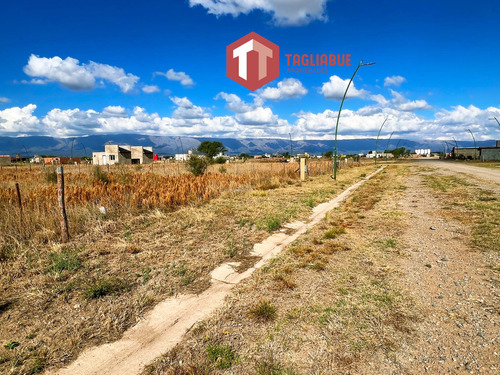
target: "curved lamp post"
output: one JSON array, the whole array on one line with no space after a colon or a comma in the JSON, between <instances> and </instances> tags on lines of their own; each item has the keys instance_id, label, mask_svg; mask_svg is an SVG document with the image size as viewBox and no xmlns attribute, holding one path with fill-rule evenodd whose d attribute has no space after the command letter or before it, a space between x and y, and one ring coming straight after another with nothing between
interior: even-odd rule
<instances>
[{"instance_id":1,"label":"curved lamp post","mask_svg":"<svg viewBox=\"0 0 500 375\"><path fill-rule=\"evenodd\" d=\"M455 138L456 137L452 137L455 143L455 150L459 149L458 148L458 143ZM455 151L453 156L454 158L456 157L456 153Z\"/></svg>"},{"instance_id":2,"label":"curved lamp post","mask_svg":"<svg viewBox=\"0 0 500 375\"><path fill-rule=\"evenodd\" d=\"M476 160L476 153L477 151L475 138L473 134L469 128L468 130L472 137L474 142L475 153L474 160Z\"/></svg>"},{"instance_id":3,"label":"curved lamp post","mask_svg":"<svg viewBox=\"0 0 500 375\"><path fill-rule=\"evenodd\" d=\"M500 121L495 117L492 118L489 119L492 120L496 120L496 121L500 127Z\"/></svg>"},{"instance_id":4,"label":"curved lamp post","mask_svg":"<svg viewBox=\"0 0 500 375\"><path fill-rule=\"evenodd\" d=\"M385 151L386 155L386 162L388 158L387 153L390 142L392 137L394 133L394 131L393 131L390 136L386 145L384 153Z\"/></svg>"},{"instance_id":5,"label":"curved lamp post","mask_svg":"<svg viewBox=\"0 0 500 375\"><path fill-rule=\"evenodd\" d=\"M337 118L335 132L334 153L334 175L333 179L336 180L337 170L337 138L339 121L340 115L343 105L345 99L349 88L356 74L360 67L365 66L372 65L376 64L373 62L367 63L363 63L363 60L361 60L351 78L348 84L342 99Z\"/></svg>"},{"instance_id":6,"label":"curved lamp post","mask_svg":"<svg viewBox=\"0 0 500 375\"><path fill-rule=\"evenodd\" d=\"M382 129L388 119L388 117L386 117L379 130L376 141L375 150L375 166L377 163L377 150L379 137Z\"/></svg>"}]
</instances>

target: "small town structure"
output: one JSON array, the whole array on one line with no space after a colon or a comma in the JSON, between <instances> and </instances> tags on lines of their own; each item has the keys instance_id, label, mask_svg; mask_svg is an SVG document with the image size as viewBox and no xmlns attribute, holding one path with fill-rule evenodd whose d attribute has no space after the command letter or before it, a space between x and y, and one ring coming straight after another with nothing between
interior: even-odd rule
<instances>
[{"instance_id":1,"label":"small town structure","mask_svg":"<svg viewBox=\"0 0 500 375\"><path fill-rule=\"evenodd\" d=\"M476 148L472 147L453 147L453 154L455 158L464 159L478 159L482 161L496 161L500 160L500 140L496 140L496 146L488 147L480 147Z\"/></svg>"},{"instance_id":2,"label":"small town structure","mask_svg":"<svg viewBox=\"0 0 500 375\"><path fill-rule=\"evenodd\" d=\"M153 162L153 147L118 145L105 145L105 152L93 152L93 165L103 165L126 164L148 164Z\"/></svg>"},{"instance_id":3,"label":"small town structure","mask_svg":"<svg viewBox=\"0 0 500 375\"><path fill-rule=\"evenodd\" d=\"M0 165L4 166L7 165L11 165L11 156L9 155L0 155Z\"/></svg>"},{"instance_id":4,"label":"small town structure","mask_svg":"<svg viewBox=\"0 0 500 375\"><path fill-rule=\"evenodd\" d=\"M72 157L74 158L66 157L47 157L43 158L43 163L46 165L51 165L70 164L78 164L82 161L81 160L80 158Z\"/></svg>"},{"instance_id":5,"label":"small town structure","mask_svg":"<svg viewBox=\"0 0 500 375\"><path fill-rule=\"evenodd\" d=\"M187 154L185 153L179 154L175 154L175 160L178 161L185 161L189 160L192 154L192 152L190 149Z\"/></svg>"},{"instance_id":6,"label":"small town structure","mask_svg":"<svg viewBox=\"0 0 500 375\"><path fill-rule=\"evenodd\" d=\"M479 158L480 154L480 150L479 148L469 147L454 147L452 151L452 155L453 154L455 158L464 159L475 159Z\"/></svg>"},{"instance_id":7,"label":"small town structure","mask_svg":"<svg viewBox=\"0 0 500 375\"><path fill-rule=\"evenodd\" d=\"M375 158L375 154L377 158L392 158L395 156L391 153L380 152L370 151L366 156L366 158Z\"/></svg>"},{"instance_id":8,"label":"small town structure","mask_svg":"<svg viewBox=\"0 0 500 375\"><path fill-rule=\"evenodd\" d=\"M415 154L422 156L429 157L431 156L431 150L429 149L416 149L415 152Z\"/></svg>"}]
</instances>

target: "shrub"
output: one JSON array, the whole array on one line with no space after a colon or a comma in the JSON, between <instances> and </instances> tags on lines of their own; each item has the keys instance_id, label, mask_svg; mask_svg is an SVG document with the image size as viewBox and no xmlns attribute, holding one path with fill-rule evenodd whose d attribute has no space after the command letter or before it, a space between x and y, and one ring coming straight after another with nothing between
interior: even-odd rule
<instances>
[{"instance_id":1,"label":"shrub","mask_svg":"<svg viewBox=\"0 0 500 375\"><path fill-rule=\"evenodd\" d=\"M56 168L54 167L49 168L45 169L45 178L47 183L57 183L57 177Z\"/></svg>"},{"instance_id":2,"label":"shrub","mask_svg":"<svg viewBox=\"0 0 500 375\"><path fill-rule=\"evenodd\" d=\"M203 175L206 171L208 167L208 161L205 157L201 157L193 154L187 162L189 171L194 175L197 176Z\"/></svg>"},{"instance_id":3,"label":"shrub","mask_svg":"<svg viewBox=\"0 0 500 375\"><path fill-rule=\"evenodd\" d=\"M92 173L93 178L95 181L99 181L105 184L107 184L109 181L108 177L107 172L105 172L98 166L94 166Z\"/></svg>"}]
</instances>

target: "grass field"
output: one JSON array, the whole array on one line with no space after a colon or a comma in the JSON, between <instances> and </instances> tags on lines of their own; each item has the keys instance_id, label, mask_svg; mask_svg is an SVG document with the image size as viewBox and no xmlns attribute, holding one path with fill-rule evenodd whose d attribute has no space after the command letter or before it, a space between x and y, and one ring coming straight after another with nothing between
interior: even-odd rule
<instances>
[{"instance_id":1,"label":"grass field","mask_svg":"<svg viewBox=\"0 0 500 375\"><path fill-rule=\"evenodd\" d=\"M373 165L343 169L335 183L328 174L331 163L310 165L313 176L303 183L299 181L293 164L262 164L234 166L196 178L186 174L169 173L160 165L140 169L120 167L105 170L68 168L66 172L66 195L71 242L61 245L53 170L4 169L0 173L1 239L0 268L0 335L2 342L0 349L0 372L12 374L33 374L68 363L86 347L116 339L153 305L169 296L185 291L199 292L209 285L209 272L224 260L233 259L243 263L252 261L248 254L254 245L289 220L307 217L315 205L329 199L353 182L374 170ZM15 181L19 182L23 206L22 222L14 188ZM100 212L100 206L106 207L106 215Z\"/></svg>"}]
</instances>

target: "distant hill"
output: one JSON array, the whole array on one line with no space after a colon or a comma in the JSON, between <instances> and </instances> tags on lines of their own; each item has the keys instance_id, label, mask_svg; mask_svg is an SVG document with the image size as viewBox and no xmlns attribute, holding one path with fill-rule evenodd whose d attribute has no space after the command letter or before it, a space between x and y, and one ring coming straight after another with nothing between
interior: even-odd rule
<instances>
[{"instance_id":1,"label":"distant hill","mask_svg":"<svg viewBox=\"0 0 500 375\"><path fill-rule=\"evenodd\" d=\"M22 157L37 154L43 154L61 156L91 156L94 151L103 151L105 143L130 145L154 146L154 152L160 155L171 155L196 148L203 140L220 141L225 145L229 154L247 153L253 155L280 152L290 152L290 143L288 139L257 138L247 139L222 138L186 137L162 136L155 136L128 134L112 134L108 135L95 135L72 138L59 138L40 136L16 137L0 137L0 154L9 154L13 156L19 153ZM335 141L318 140L293 140L293 153L300 153L319 154L333 150ZM376 139L371 138L367 139L338 140L338 151L345 154L364 153L375 149ZM393 149L397 146L409 148L413 150L421 148L437 151L443 151L445 147L444 142L432 140L413 141L394 137L390 142L387 149ZM476 146L495 146L495 140L478 141ZM387 140L381 138L378 145L378 150L383 151L387 145ZM458 146L463 147L473 147L473 141L459 141ZM448 142L450 151L455 142Z\"/></svg>"}]
</instances>

